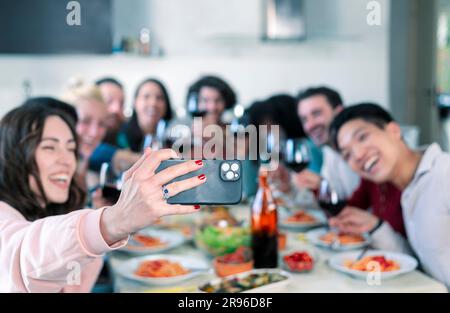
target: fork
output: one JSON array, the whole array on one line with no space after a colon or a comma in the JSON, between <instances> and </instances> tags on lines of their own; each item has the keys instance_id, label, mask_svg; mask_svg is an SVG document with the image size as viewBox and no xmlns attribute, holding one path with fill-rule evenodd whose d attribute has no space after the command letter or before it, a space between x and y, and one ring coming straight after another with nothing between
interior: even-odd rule
<instances>
[{"instance_id":1,"label":"fork","mask_svg":"<svg viewBox=\"0 0 450 313\"><path fill-rule=\"evenodd\" d=\"M335 232L336 228L333 228L329 226L329 223L327 226L329 232L333 232L337 234L336 235L333 240L330 244L330 248L333 250L338 250L340 248L341 244L339 239L338 232Z\"/></svg>"},{"instance_id":2,"label":"fork","mask_svg":"<svg viewBox=\"0 0 450 313\"><path fill-rule=\"evenodd\" d=\"M366 246L361 252L355 260L351 263L350 267L354 265L357 262L362 259L369 249L369 246Z\"/></svg>"},{"instance_id":3,"label":"fork","mask_svg":"<svg viewBox=\"0 0 450 313\"><path fill-rule=\"evenodd\" d=\"M336 236L333 240L330 246L332 249L333 250L338 250L340 248L341 244L339 238L339 236Z\"/></svg>"}]
</instances>

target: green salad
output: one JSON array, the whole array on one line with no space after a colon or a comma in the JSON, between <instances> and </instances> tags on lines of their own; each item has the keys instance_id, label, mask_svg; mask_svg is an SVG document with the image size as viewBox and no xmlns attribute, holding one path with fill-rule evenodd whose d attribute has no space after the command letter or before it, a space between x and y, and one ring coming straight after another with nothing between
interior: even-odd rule
<instances>
[{"instance_id":1,"label":"green salad","mask_svg":"<svg viewBox=\"0 0 450 313\"><path fill-rule=\"evenodd\" d=\"M245 246L249 247L251 243L250 231L248 228L238 227L221 227L210 225L201 228L196 232L195 239L197 246L215 256L218 256L234 252L236 250L240 247Z\"/></svg>"}]
</instances>

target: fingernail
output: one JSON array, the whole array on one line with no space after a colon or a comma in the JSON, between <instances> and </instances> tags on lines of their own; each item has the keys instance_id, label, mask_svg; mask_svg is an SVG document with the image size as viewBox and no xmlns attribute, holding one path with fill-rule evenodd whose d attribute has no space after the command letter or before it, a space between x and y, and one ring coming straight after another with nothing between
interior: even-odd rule
<instances>
[{"instance_id":1,"label":"fingernail","mask_svg":"<svg viewBox=\"0 0 450 313\"><path fill-rule=\"evenodd\" d=\"M206 177L206 175L204 174L202 174L198 176L199 181L200 180L204 180Z\"/></svg>"},{"instance_id":2,"label":"fingernail","mask_svg":"<svg viewBox=\"0 0 450 313\"><path fill-rule=\"evenodd\" d=\"M194 205L194 209L198 210L199 208L200 210L200 205Z\"/></svg>"},{"instance_id":3,"label":"fingernail","mask_svg":"<svg viewBox=\"0 0 450 313\"><path fill-rule=\"evenodd\" d=\"M202 160L198 160L194 162L199 166L201 166L203 164Z\"/></svg>"}]
</instances>

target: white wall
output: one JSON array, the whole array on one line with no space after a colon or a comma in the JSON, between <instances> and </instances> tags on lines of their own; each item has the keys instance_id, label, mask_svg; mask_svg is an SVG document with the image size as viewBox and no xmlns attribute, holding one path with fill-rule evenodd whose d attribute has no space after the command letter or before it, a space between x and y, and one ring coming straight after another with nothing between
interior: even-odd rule
<instances>
[{"instance_id":1,"label":"white wall","mask_svg":"<svg viewBox=\"0 0 450 313\"><path fill-rule=\"evenodd\" d=\"M166 52L163 58L148 58L133 56L22 56L0 55L0 115L19 104L24 98L22 84L25 79L31 80L33 95L58 95L69 77L79 75L90 81L105 75L115 76L125 83L130 104L133 90L140 80L148 76L160 77L166 83L176 106L183 106L186 89L193 80L205 73L214 73L224 77L236 89L241 103L247 105L255 99L262 98L276 92L288 92L296 94L300 89L311 85L326 84L335 87L341 91L347 104L370 99L388 107L389 92L388 81L389 0L380 0L383 10L382 26L368 26L366 22L366 0L308 0L306 4L308 35L306 41L295 43L260 43L262 18L262 0L150 0L115 0L116 8L114 15L120 18L115 24L116 31L126 34L134 33L142 26L147 26L156 33L157 39Z\"/></svg>"}]
</instances>

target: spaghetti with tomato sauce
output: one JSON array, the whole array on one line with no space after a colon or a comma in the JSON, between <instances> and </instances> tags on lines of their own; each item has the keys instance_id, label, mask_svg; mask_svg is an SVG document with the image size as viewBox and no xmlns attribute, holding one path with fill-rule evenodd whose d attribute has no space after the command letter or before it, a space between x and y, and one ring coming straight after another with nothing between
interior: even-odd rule
<instances>
[{"instance_id":1,"label":"spaghetti with tomato sauce","mask_svg":"<svg viewBox=\"0 0 450 313\"><path fill-rule=\"evenodd\" d=\"M171 277L183 275L187 274L191 271L182 266L180 263L162 259L156 260L150 260L142 262L139 266L135 272L136 275L143 277L161 278L166 277Z\"/></svg>"},{"instance_id":2,"label":"spaghetti with tomato sauce","mask_svg":"<svg viewBox=\"0 0 450 313\"><path fill-rule=\"evenodd\" d=\"M366 272L367 271L373 271L378 270L382 272L389 272L401 269L400 268L400 264L394 260L388 259L381 255L377 255L375 256L367 256L357 261L349 261L349 260L345 262L345 266L350 269L355 270Z\"/></svg>"}]
</instances>

